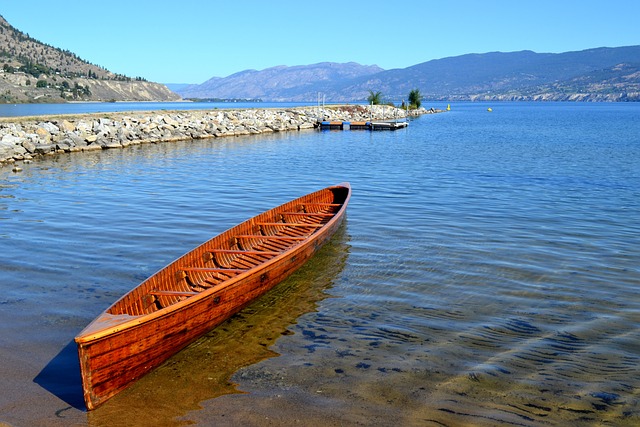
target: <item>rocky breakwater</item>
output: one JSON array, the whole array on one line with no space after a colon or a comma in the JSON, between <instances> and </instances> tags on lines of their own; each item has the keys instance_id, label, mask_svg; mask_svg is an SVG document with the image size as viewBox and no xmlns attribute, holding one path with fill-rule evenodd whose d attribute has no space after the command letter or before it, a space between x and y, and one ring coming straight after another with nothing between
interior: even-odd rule
<instances>
[{"instance_id":1,"label":"rocky breakwater","mask_svg":"<svg viewBox=\"0 0 640 427\"><path fill-rule=\"evenodd\" d=\"M136 144L170 142L184 140L224 137L310 129L320 120L362 121L371 119L378 120L406 117L406 111L388 106L342 106L322 108L314 107L279 109L216 110L109 113L81 115L46 116L0 119L0 164L4 165L30 161L38 157L58 154L127 147ZM17 164L13 170L20 170Z\"/></svg>"}]
</instances>

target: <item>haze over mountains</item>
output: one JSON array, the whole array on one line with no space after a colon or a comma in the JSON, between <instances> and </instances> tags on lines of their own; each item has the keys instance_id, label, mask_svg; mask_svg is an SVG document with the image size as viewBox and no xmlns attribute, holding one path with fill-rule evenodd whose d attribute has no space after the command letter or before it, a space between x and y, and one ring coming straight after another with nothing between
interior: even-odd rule
<instances>
[{"instance_id":1,"label":"haze over mountains","mask_svg":"<svg viewBox=\"0 0 640 427\"><path fill-rule=\"evenodd\" d=\"M504 53L499 52L465 55L429 61L403 69L383 70L376 66L365 66L354 63L322 63L305 66L280 66L259 71L247 70L223 78L215 77L201 84L176 87L176 91L185 98L235 98L258 99L265 101L315 102L320 92L328 102L352 102L366 100L370 90L382 93L385 100L399 102L407 97L411 90L417 88L426 99L439 100L563 100L586 101L640 101L640 46L601 48L555 54L527 51Z\"/></svg>"}]
</instances>

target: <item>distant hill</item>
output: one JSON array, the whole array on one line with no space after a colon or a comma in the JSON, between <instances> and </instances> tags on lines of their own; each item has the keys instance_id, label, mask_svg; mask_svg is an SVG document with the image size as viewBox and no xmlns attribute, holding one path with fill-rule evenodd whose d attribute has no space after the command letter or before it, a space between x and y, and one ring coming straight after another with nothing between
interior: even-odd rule
<instances>
[{"instance_id":1,"label":"distant hill","mask_svg":"<svg viewBox=\"0 0 640 427\"><path fill-rule=\"evenodd\" d=\"M176 92L185 88L189 86L191 86L191 84L179 83L165 83L165 86L170 90L174 92Z\"/></svg>"},{"instance_id":2,"label":"distant hill","mask_svg":"<svg viewBox=\"0 0 640 427\"><path fill-rule=\"evenodd\" d=\"M11 26L4 18L0 15L0 103L86 101L167 101L181 99L178 95L172 92L164 85L148 82L141 78L133 78L113 73L102 67L84 61L71 52L50 46L35 39Z\"/></svg>"},{"instance_id":3,"label":"distant hill","mask_svg":"<svg viewBox=\"0 0 640 427\"><path fill-rule=\"evenodd\" d=\"M523 100L546 101L604 101L627 102L640 101L640 64L631 64L624 63L586 73L575 77L532 86L516 90L504 91L500 93L493 93L488 92L472 96L472 100Z\"/></svg>"},{"instance_id":4,"label":"distant hill","mask_svg":"<svg viewBox=\"0 0 640 427\"><path fill-rule=\"evenodd\" d=\"M177 89L184 98L236 98L259 99L275 101L315 100L319 91L324 92L332 90L336 84L358 78L362 78L384 71L376 65L366 66L352 62L341 64L337 63L325 62L306 66L277 66L260 71L252 70L243 71L224 78L214 77L199 85L194 85Z\"/></svg>"},{"instance_id":5,"label":"distant hill","mask_svg":"<svg viewBox=\"0 0 640 427\"><path fill-rule=\"evenodd\" d=\"M318 92L322 92L328 101L351 102L366 100L370 90L381 92L386 100L398 102L406 98L411 90L417 88L426 99L435 100L555 100L640 101L640 83L638 73L640 65L640 46L601 48L555 54L526 51L505 53L499 52L465 55L429 61L403 69L383 70L376 66L367 67L352 63L346 64L324 63L306 66L270 68L262 71L248 70L223 78L213 78L200 85L194 85L176 90L185 97L212 98L260 98L265 101L281 101L316 102Z\"/></svg>"}]
</instances>

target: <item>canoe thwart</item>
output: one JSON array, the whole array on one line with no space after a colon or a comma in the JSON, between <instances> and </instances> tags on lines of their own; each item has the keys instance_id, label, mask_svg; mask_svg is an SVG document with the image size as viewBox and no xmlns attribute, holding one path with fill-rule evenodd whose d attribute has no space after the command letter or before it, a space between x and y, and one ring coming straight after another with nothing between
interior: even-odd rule
<instances>
[{"instance_id":1,"label":"canoe thwart","mask_svg":"<svg viewBox=\"0 0 640 427\"><path fill-rule=\"evenodd\" d=\"M154 290L150 292L150 294L156 296L192 296L200 294L198 293L200 292L188 291L178 291L158 290Z\"/></svg>"},{"instance_id":2,"label":"canoe thwart","mask_svg":"<svg viewBox=\"0 0 640 427\"><path fill-rule=\"evenodd\" d=\"M336 215L333 213L325 213L317 212L319 213L309 212L282 212L281 215L303 216L315 216L332 217Z\"/></svg>"},{"instance_id":3,"label":"canoe thwart","mask_svg":"<svg viewBox=\"0 0 640 427\"><path fill-rule=\"evenodd\" d=\"M313 227L320 228L324 226L324 224L320 224L298 223L288 223L276 222L272 222L270 223L258 223L259 226L272 226L293 227Z\"/></svg>"},{"instance_id":4,"label":"canoe thwart","mask_svg":"<svg viewBox=\"0 0 640 427\"><path fill-rule=\"evenodd\" d=\"M251 250L242 250L220 249L213 249L209 251L213 254L219 253L222 254L246 254L257 255L255 254L262 255L278 255L282 252L277 251L273 251Z\"/></svg>"},{"instance_id":5,"label":"canoe thwart","mask_svg":"<svg viewBox=\"0 0 640 427\"><path fill-rule=\"evenodd\" d=\"M180 272L204 272L204 273L208 272L219 273L239 273L247 271L247 269L225 268L209 268L203 267L205 268L195 267L185 267L180 269Z\"/></svg>"},{"instance_id":6,"label":"canoe thwart","mask_svg":"<svg viewBox=\"0 0 640 427\"><path fill-rule=\"evenodd\" d=\"M249 239L272 240L281 240L285 241L290 240L305 240L308 238L306 237L282 236L275 236L255 235L236 235L238 236L234 236L238 239Z\"/></svg>"}]
</instances>

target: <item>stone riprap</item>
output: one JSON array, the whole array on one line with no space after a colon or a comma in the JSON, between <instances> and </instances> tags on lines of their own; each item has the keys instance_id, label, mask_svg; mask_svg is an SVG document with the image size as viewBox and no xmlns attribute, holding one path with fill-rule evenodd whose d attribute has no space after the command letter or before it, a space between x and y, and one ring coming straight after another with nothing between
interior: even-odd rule
<instances>
[{"instance_id":1,"label":"stone riprap","mask_svg":"<svg viewBox=\"0 0 640 427\"><path fill-rule=\"evenodd\" d=\"M36 157L56 154L127 147L135 144L169 142L183 140L223 137L309 129L313 129L318 120L343 121L359 121L401 118L407 116L404 110L387 106L360 106L300 107L285 109L203 110L197 110L111 113L89 114L81 116L72 115L13 118L0 119L0 164L9 164L18 161L29 161ZM416 115L432 112L422 109L408 113Z\"/></svg>"}]
</instances>

